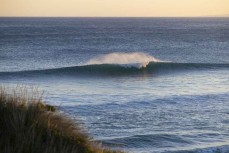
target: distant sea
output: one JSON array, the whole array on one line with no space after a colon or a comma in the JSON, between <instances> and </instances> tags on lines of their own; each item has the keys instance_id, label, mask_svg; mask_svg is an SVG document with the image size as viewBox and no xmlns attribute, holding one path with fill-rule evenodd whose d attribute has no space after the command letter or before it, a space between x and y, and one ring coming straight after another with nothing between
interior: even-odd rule
<instances>
[{"instance_id":1,"label":"distant sea","mask_svg":"<svg viewBox=\"0 0 229 153\"><path fill-rule=\"evenodd\" d=\"M0 18L0 86L14 87L18 85L35 86L44 92L44 100L48 103L59 107L61 111L83 122L89 133L96 141L100 142L105 146L116 148L135 153L215 153L229 153L229 18Z\"/></svg>"}]
</instances>

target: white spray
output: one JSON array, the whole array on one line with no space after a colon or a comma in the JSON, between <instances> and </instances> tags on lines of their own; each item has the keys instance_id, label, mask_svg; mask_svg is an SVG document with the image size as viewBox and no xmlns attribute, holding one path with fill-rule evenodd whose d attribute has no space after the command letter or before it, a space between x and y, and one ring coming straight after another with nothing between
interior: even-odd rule
<instances>
[{"instance_id":1,"label":"white spray","mask_svg":"<svg viewBox=\"0 0 229 153\"><path fill-rule=\"evenodd\" d=\"M159 62L161 61L157 59L152 56L146 54L141 52L127 53L123 53L115 52L117 53L113 53L99 56L91 59L84 64L85 65L103 64L117 64L122 65L126 67L134 67L141 68L146 67L149 63L150 62Z\"/></svg>"}]
</instances>

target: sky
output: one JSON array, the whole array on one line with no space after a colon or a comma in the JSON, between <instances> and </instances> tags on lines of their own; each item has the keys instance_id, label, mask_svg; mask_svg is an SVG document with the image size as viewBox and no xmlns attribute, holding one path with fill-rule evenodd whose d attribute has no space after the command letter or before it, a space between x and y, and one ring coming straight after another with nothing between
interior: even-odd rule
<instances>
[{"instance_id":1,"label":"sky","mask_svg":"<svg viewBox=\"0 0 229 153\"><path fill-rule=\"evenodd\" d=\"M22 16L35 17L33 16L42 17L54 17L58 16L63 17L189 17L212 16L229 16L229 0L0 0L0 16Z\"/></svg>"}]
</instances>

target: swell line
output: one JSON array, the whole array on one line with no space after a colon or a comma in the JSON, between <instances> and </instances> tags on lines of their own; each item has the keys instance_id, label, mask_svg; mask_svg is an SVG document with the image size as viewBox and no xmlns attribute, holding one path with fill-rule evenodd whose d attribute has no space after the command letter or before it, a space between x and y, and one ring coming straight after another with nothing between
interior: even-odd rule
<instances>
[{"instance_id":1,"label":"swell line","mask_svg":"<svg viewBox=\"0 0 229 153\"><path fill-rule=\"evenodd\" d=\"M221 69L227 69L229 68L229 64L225 64L205 63L181 63L159 62L151 62L145 67L138 67L134 66L137 64L101 64L87 65L68 67L50 69L36 70L21 71L13 72L0 72L0 76L3 75L42 75L40 74L49 75L76 75L74 76L81 75L86 75L90 76L97 75L113 75L120 76L124 75L145 74L150 74L162 72L166 73L170 73L180 71L197 70L216 69L214 70Z\"/></svg>"}]
</instances>

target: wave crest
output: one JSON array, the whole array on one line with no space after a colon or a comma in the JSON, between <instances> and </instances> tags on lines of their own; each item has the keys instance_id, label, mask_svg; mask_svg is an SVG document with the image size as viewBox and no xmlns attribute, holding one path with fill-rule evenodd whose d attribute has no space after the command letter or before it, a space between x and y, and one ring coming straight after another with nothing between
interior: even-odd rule
<instances>
[{"instance_id":1,"label":"wave crest","mask_svg":"<svg viewBox=\"0 0 229 153\"><path fill-rule=\"evenodd\" d=\"M128 53L124 53L116 52L114 53L112 53L98 56L98 57L93 58L89 60L84 64L82 65L95 65L108 64L112 64L121 65L125 67L129 67L144 68L151 62L159 62L161 61L152 56L141 52Z\"/></svg>"}]
</instances>

